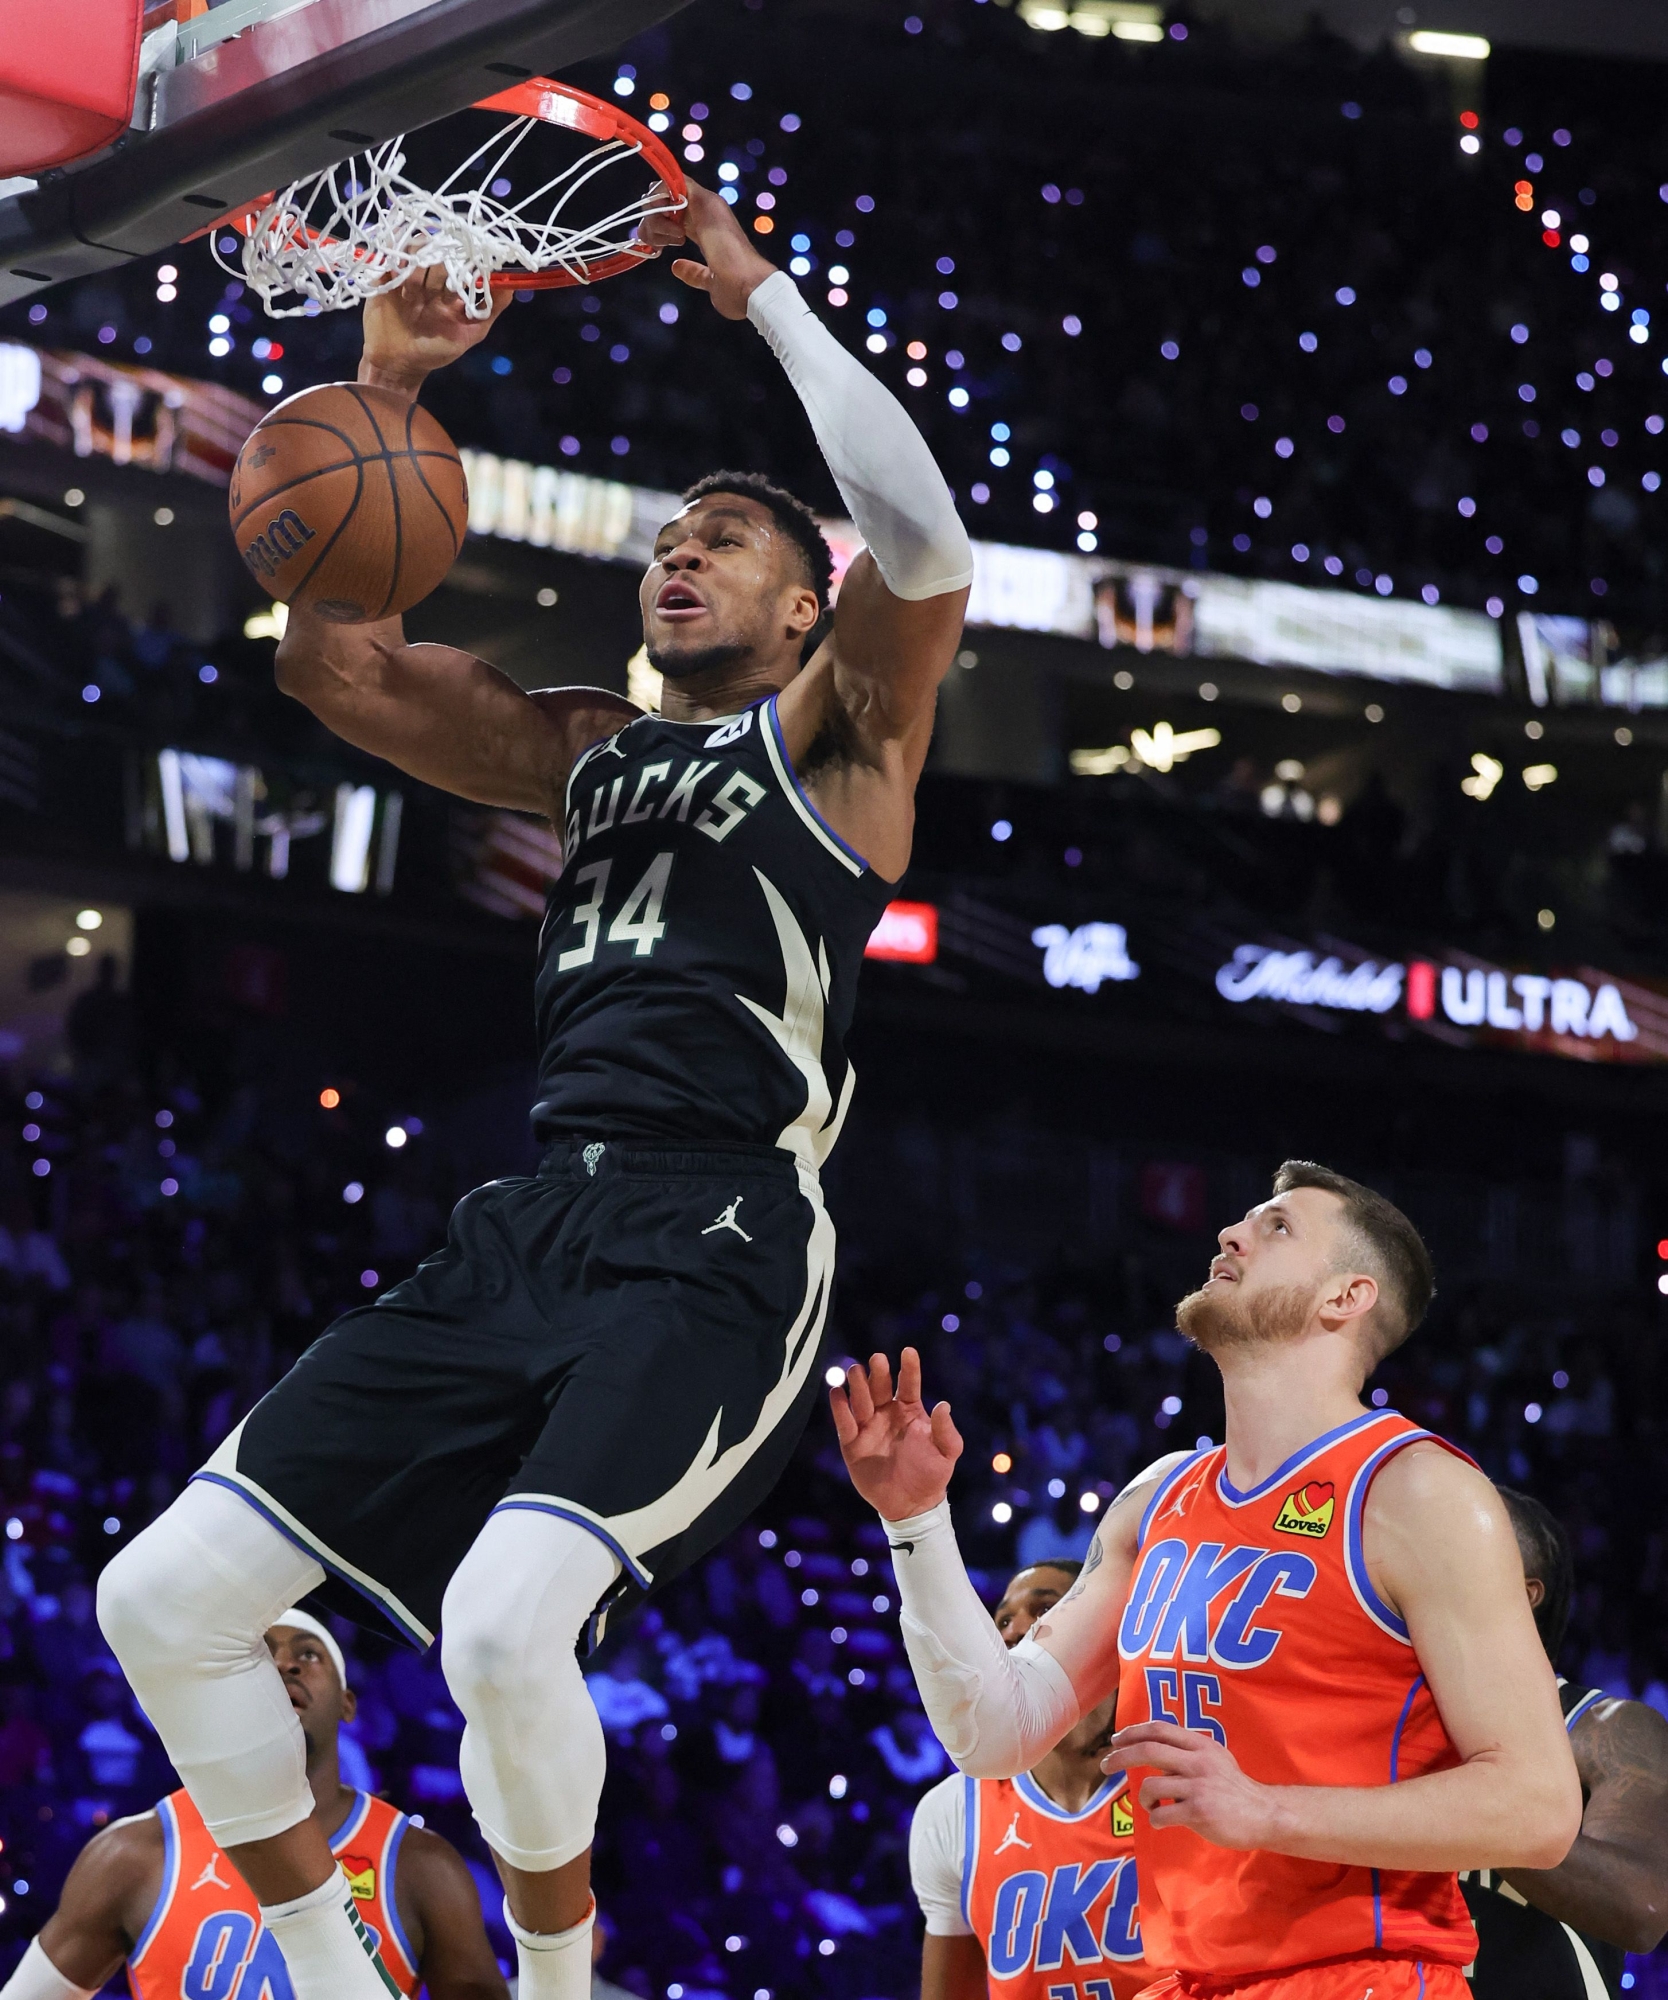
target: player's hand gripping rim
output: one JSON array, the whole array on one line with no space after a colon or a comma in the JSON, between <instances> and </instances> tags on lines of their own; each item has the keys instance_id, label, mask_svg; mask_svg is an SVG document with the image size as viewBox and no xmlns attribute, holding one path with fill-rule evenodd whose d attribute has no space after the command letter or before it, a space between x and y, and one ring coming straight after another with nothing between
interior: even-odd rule
<instances>
[{"instance_id":1,"label":"player's hand gripping rim","mask_svg":"<svg viewBox=\"0 0 1668 2000\"><path fill-rule=\"evenodd\" d=\"M639 240L652 247L655 253L693 241L706 261L678 257L672 264L673 274L684 284L707 293L719 314L734 321L746 318L748 297L777 269L753 247L728 204L714 191L690 180L687 184L687 205L679 210L649 214L638 226Z\"/></svg>"},{"instance_id":2,"label":"player's hand gripping rim","mask_svg":"<svg viewBox=\"0 0 1668 2000\"><path fill-rule=\"evenodd\" d=\"M964 1444L952 1420L949 1403L941 1401L929 1412L922 1398L920 1356L915 1348L902 1350L895 1390L887 1356L874 1353L866 1370L860 1362L848 1367L844 1384L830 1390L830 1406L844 1461L856 1490L887 1521L901 1520L929 1511L944 1499L951 1473Z\"/></svg>"},{"instance_id":3,"label":"player's hand gripping rim","mask_svg":"<svg viewBox=\"0 0 1668 2000\"><path fill-rule=\"evenodd\" d=\"M1277 1788L1249 1779L1227 1747L1208 1734L1165 1721L1148 1721L1117 1731L1110 1740L1101 1768L1107 1773L1148 1771L1136 1794L1154 1829L1185 1826L1213 1844L1239 1851L1273 1846Z\"/></svg>"},{"instance_id":4,"label":"player's hand gripping rim","mask_svg":"<svg viewBox=\"0 0 1668 2000\"><path fill-rule=\"evenodd\" d=\"M513 300L512 291L495 291L490 314L482 320L470 320L461 297L449 287L445 272L437 266L415 270L402 284L367 298L362 313L363 355L358 375L359 382L414 397L429 374L452 363L484 339Z\"/></svg>"}]
</instances>

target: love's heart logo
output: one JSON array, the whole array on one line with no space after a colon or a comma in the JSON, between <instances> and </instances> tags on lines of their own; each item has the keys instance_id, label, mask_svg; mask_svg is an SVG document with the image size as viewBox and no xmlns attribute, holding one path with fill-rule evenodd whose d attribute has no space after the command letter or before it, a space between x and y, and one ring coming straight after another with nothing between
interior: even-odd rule
<instances>
[{"instance_id":1,"label":"love's heart logo","mask_svg":"<svg viewBox=\"0 0 1668 2000\"><path fill-rule=\"evenodd\" d=\"M1317 1539L1325 1536L1331 1526L1335 1509L1335 1489L1332 1483L1311 1481L1288 1494L1282 1504L1274 1524L1275 1531Z\"/></svg>"}]
</instances>

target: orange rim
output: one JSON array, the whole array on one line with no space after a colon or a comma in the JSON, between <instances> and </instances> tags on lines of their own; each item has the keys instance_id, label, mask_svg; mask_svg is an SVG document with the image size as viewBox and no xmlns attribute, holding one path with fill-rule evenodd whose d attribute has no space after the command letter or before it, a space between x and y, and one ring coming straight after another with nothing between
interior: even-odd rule
<instances>
[{"instance_id":1,"label":"orange rim","mask_svg":"<svg viewBox=\"0 0 1668 2000\"><path fill-rule=\"evenodd\" d=\"M687 200L685 176L674 155L655 133L613 104L574 87L546 78L533 78L475 104L472 108L536 119L575 130L600 142L616 141L639 151L679 205ZM600 281L630 270L655 255L646 249L621 252L573 270L558 268L536 273L497 272L489 279L493 290L556 289Z\"/></svg>"},{"instance_id":2,"label":"orange rim","mask_svg":"<svg viewBox=\"0 0 1668 2000\"><path fill-rule=\"evenodd\" d=\"M609 102L550 78L531 78L470 107L558 125L603 143L616 142L639 151L679 206L687 201L687 187L683 171L669 148L645 126ZM586 285L619 275L656 255L647 247L619 252L575 269L559 268L538 272L494 272L488 281L493 290L540 290ZM271 190L182 239L188 243L228 225L248 237L261 210L275 198ZM332 241L309 229L305 232L311 241Z\"/></svg>"}]
</instances>

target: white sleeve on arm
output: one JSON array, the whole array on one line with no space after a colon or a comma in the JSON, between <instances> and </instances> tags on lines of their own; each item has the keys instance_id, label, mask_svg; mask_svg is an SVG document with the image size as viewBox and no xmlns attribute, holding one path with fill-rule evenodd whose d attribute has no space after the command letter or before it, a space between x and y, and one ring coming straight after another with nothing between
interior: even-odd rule
<instances>
[{"instance_id":1,"label":"white sleeve on arm","mask_svg":"<svg viewBox=\"0 0 1668 2000\"><path fill-rule=\"evenodd\" d=\"M1008 1650L967 1577L955 1538L947 1500L926 1514L885 1523L900 1593L900 1626L924 1708L938 1738L960 1770L975 1777L1011 1777L1031 1768L1081 1717L1080 1703L1065 1670L1029 1637Z\"/></svg>"},{"instance_id":2,"label":"white sleeve on arm","mask_svg":"<svg viewBox=\"0 0 1668 2000\"><path fill-rule=\"evenodd\" d=\"M901 600L918 601L964 588L973 576L972 548L945 480L924 439L900 404L812 313L786 272L778 270L750 294L747 315L781 362L806 411L830 472L890 592Z\"/></svg>"},{"instance_id":3,"label":"white sleeve on arm","mask_svg":"<svg viewBox=\"0 0 1668 2000\"><path fill-rule=\"evenodd\" d=\"M923 1796L916 1806L909 1833L909 1865L913 1890L926 1921L926 1932L934 1936L961 1936L973 1934L962 1908L962 1883L967 1835L964 1778L958 1774L940 1782Z\"/></svg>"},{"instance_id":4,"label":"white sleeve on arm","mask_svg":"<svg viewBox=\"0 0 1668 2000\"><path fill-rule=\"evenodd\" d=\"M0 1990L0 2000L92 2000L98 1989L83 1989L60 1973L45 1952L37 1935L30 1945L11 1976Z\"/></svg>"}]
</instances>

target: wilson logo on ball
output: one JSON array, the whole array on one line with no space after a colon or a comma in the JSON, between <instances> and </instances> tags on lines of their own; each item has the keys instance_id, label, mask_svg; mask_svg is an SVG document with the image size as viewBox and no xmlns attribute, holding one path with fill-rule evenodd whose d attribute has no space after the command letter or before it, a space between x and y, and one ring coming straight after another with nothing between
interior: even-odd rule
<instances>
[{"instance_id":1,"label":"wilson logo on ball","mask_svg":"<svg viewBox=\"0 0 1668 2000\"><path fill-rule=\"evenodd\" d=\"M1283 1502L1274 1524L1275 1531L1313 1538L1324 1537L1332 1524L1335 1507L1335 1490L1330 1482L1311 1482L1289 1494Z\"/></svg>"},{"instance_id":2,"label":"wilson logo on ball","mask_svg":"<svg viewBox=\"0 0 1668 2000\"><path fill-rule=\"evenodd\" d=\"M391 391L346 382L306 389L270 410L242 446L231 484L228 516L237 547L251 574L276 597L333 623L363 623L398 616L443 582L467 530L467 487L458 453L439 423L416 403Z\"/></svg>"},{"instance_id":3,"label":"wilson logo on ball","mask_svg":"<svg viewBox=\"0 0 1668 2000\"><path fill-rule=\"evenodd\" d=\"M306 543L315 538L314 532L293 509L286 509L274 519L242 551L243 559L253 572L269 578L275 575L280 567L294 557Z\"/></svg>"}]
</instances>

